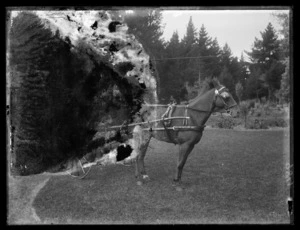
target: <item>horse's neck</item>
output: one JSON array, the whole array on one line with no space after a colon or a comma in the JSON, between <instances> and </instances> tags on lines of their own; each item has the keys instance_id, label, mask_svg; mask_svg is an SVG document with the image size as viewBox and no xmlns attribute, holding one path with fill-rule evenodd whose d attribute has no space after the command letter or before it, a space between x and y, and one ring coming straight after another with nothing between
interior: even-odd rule
<instances>
[{"instance_id":1,"label":"horse's neck","mask_svg":"<svg viewBox=\"0 0 300 230\"><path fill-rule=\"evenodd\" d=\"M214 91L215 89L213 88L195 98L189 105L189 107L193 108L198 110L205 111L209 112L211 110L213 102L214 96Z\"/></svg>"}]
</instances>

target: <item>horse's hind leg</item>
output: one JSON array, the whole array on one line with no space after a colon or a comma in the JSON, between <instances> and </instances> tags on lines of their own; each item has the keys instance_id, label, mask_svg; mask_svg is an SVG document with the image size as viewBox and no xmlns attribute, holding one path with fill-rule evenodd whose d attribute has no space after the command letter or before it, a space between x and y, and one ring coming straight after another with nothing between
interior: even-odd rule
<instances>
[{"instance_id":1,"label":"horse's hind leg","mask_svg":"<svg viewBox=\"0 0 300 230\"><path fill-rule=\"evenodd\" d=\"M179 146L179 151L177 165L176 173L175 175L174 182L176 182L180 183L181 179L182 171L185 164L188 156L193 149L194 145L194 144L186 142Z\"/></svg>"}]
</instances>

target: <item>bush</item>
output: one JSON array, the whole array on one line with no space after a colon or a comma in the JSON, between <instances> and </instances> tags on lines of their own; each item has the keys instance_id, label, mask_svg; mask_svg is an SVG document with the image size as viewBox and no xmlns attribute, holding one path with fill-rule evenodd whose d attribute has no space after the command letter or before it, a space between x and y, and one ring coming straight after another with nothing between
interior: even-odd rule
<instances>
[{"instance_id":1,"label":"bush","mask_svg":"<svg viewBox=\"0 0 300 230\"><path fill-rule=\"evenodd\" d=\"M243 116L245 125L246 126L247 121L247 117L249 113L250 109L250 103L247 101L242 101L239 106L240 114L242 118Z\"/></svg>"},{"instance_id":2,"label":"bush","mask_svg":"<svg viewBox=\"0 0 300 230\"><path fill-rule=\"evenodd\" d=\"M257 102L253 99L254 100L250 100L248 103L248 105L249 109L254 108L255 108L255 102Z\"/></svg>"},{"instance_id":3,"label":"bush","mask_svg":"<svg viewBox=\"0 0 300 230\"><path fill-rule=\"evenodd\" d=\"M262 118L261 120L259 119L252 119L248 121L246 128L251 129L267 129L268 127Z\"/></svg>"},{"instance_id":4,"label":"bush","mask_svg":"<svg viewBox=\"0 0 300 230\"><path fill-rule=\"evenodd\" d=\"M236 125L234 119L231 117L224 117L219 121L217 122L217 126L218 128L233 129L235 126Z\"/></svg>"},{"instance_id":5,"label":"bush","mask_svg":"<svg viewBox=\"0 0 300 230\"><path fill-rule=\"evenodd\" d=\"M267 126L270 127L287 127L288 125L286 121L282 118L278 118L275 117L271 118L265 120Z\"/></svg>"},{"instance_id":6,"label":"bush","mask_svg":"<svg viewBox=\"0 0 300 230\"><path fill-rule=\"evenodd\" d=\"M269 118L261 119L250 119L248 120L246 128L251 129L267 129L271 127L287 127L288 125L286 121L282 118L270 117Z\"/></svg>"}]
</instances>

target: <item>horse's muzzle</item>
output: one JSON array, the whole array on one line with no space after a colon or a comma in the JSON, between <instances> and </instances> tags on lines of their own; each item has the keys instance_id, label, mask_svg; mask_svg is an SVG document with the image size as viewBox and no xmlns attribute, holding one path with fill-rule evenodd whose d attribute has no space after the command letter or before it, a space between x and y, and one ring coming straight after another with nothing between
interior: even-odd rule
<instances>
[{"instance_id":1,"label":"horse's muzzle","mask_svg":"<svg viewBox=\"0 0 300 230\"><path fill-rule=\"evenodd\" d=\"M231 97L229 97L226 101L226 109L224 110L227 110L235 106L237 106L237 104L235 100Z\"/></svg>"}]
</instances>

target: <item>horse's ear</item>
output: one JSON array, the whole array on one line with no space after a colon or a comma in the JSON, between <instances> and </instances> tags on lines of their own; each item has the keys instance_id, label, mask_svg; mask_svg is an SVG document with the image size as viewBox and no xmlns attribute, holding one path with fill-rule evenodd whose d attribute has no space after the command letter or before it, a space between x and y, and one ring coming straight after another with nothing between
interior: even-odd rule
<instances>
[{"instance_id":1,"label":"horse's ear","mask_svg":"<svg viewBox=\"0 0 300 230\"><path fill-rule=\"evenodd\" d=\"M220 83L217 77L213 77L212 80L212 84L213 82L214 87L216 87L220 86Z\"/></svg>"}]
</instances>

